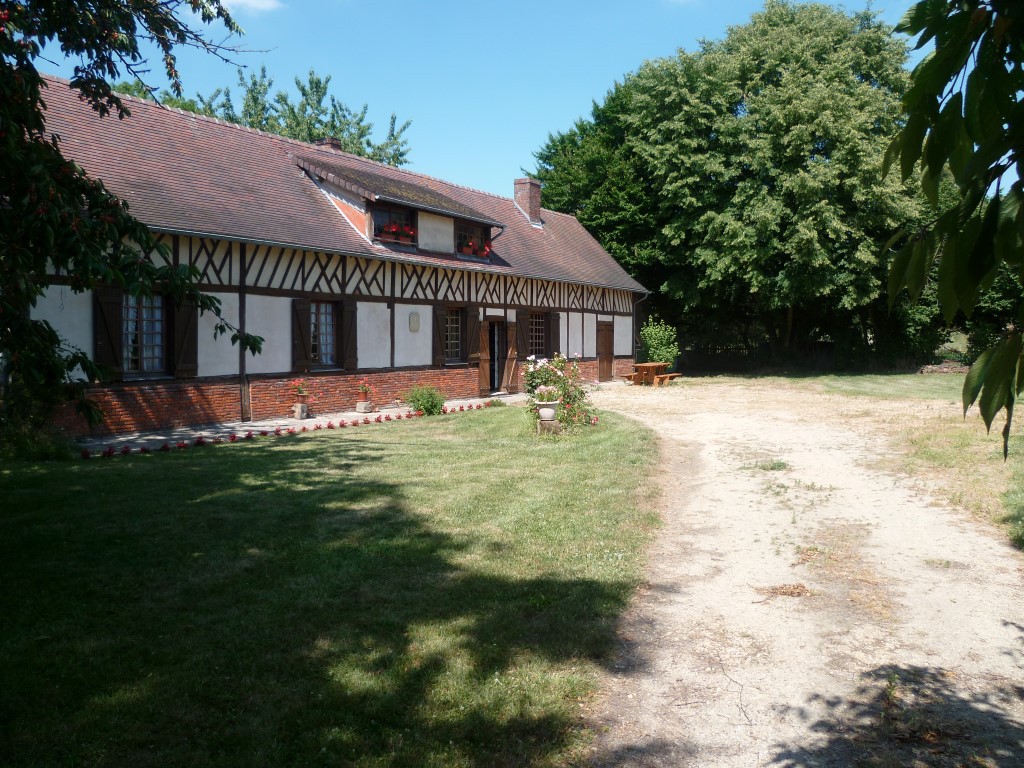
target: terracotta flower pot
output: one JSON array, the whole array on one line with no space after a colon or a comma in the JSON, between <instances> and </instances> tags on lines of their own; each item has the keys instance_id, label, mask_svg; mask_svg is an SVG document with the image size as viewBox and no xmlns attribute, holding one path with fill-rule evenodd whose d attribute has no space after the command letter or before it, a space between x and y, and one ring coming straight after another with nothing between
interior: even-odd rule
<instances>
[{"instance_id":1,"label":"terracotta flower pot","mask_svg":"<svg viewBox=\"0 0 1024 768\"><path fill-rule=\"evenodd\" d=\"M301 404L307 404L308 394L304 393L295 393L295 402Z\"/></svg>"},{"instance_id":2,"label":"terracotta flower pot","mask_svg":"<svg viewBox=\"0 0 1024 768\"><path fill-rule=\"evenodd\" d=\"M357 393L357 402L367 402L369 399L369 393L365 391L359 390Z\"/></svg>"}]
</instances>

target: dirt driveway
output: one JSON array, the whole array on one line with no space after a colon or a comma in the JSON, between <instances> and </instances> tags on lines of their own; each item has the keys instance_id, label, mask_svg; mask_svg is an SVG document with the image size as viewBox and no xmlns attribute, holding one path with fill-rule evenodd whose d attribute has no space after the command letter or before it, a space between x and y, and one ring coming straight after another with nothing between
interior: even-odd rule
<instances>
[{"instance_id":1,"label":"dirt driveway","mask_svg":"<svg viewBox=\"0 0 1024 768\"><path fill-rule=\"evenodd\" d=\"M637 417L660 435L663 526L650 551L647 581L621 628L622 649L591 716L598 734L593 759L594 766L784 766L915 765L1024 766L1024 557L1007 543L1004 533L930 497L927 483L894 473L896 450L876 421L909 408L957 406L890 402L872 406L873 420L852 417L864 401L714 378L659 390L610 387L594 396L597 406Z\"/></svg>"}]
</instances>

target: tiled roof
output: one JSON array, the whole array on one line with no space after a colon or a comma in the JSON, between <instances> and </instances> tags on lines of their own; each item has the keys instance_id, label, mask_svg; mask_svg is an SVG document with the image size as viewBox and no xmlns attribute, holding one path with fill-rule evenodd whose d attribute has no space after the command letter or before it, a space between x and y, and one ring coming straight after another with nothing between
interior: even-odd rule
<instances>
[{"instance_id":1,"label":"tiled roof","mask_svg":"<svg viewBox=\"0 0 1024 768\"><path fill-rule=\"evenodd\" d=\"M213 236L375 258L496 272L637 291L646 291L622 269L572 216L542 210L543 228L533 227L512 200L377 163L325 147L307 144L127 97L132 116L119 121L115 116L100 118L63 79L49 77L45 96L47 132L59 134L62 152L128 202L132 213L155 230ZM310 168L320 168L352 188L371 193L379 198L506 228L494 242L492 263L479 264L371 243L350 225L309 176Z\"/></svg>"}]
</instances>

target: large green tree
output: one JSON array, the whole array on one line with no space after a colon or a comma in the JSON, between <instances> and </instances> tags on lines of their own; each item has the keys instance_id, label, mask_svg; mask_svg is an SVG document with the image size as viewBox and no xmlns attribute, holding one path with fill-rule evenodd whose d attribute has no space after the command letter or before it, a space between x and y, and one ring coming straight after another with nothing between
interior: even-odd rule
<instances>
[{"instance_id":1,"label":"large green tree","mask_svg":"<svg viewBox=\"0 0 1024 768\"><path fill-rule=\"evenodd\" d=\"M920 200L898 181L882 174L882 157L901 120L900 100L907 87L906 46L869 12L848 14L827 5L770 1L748 24L731 28L723 41L705 41L698 51L647 63L615 87L589 120L551 138L537 155L546 204L576 213L622 263L657 293L652 300L662 316L676 319L688 336L727 337L753 344L766 340L780 353L824 338L866 348L879 345L885 334L907 333L889 322L882 292L886 271L877 254L893 228L920 217ZM937 329L933 317L916 328Z\"/></svg>"},{"instance_id":2,"label":"large green tree","mask_svg":"<svg viewBox=\"0 0 1024 768\"><path fill-rule=\"evenodd\" d=\"M45 123L45 84L36 66L43 45L56 41L65 55L79 61L69 84L105 119L129 118L130 111L110 86L119 76L138 77L148 68L139 44L146 40L159 50L172 92L182 94L175 53L180 46L192 46L224 58L232 51L205 39L196 22L221 24L230 32L241 32L219 0L190 0L186 2L130 2L123 0L68 0L58 3L42 0L0 1L0 440L15 426L31 427L61 401L76 397L87 414L93 415L72 372L81 369L92 380L101 374L82 350L67 348L49 323L30 318L31 309L46 290L53 274L60 274L75 291L85 291L103 283L116 283L132 295L167 294L177 301L194 301L202 311L219 314L219 301L197 290L198 272L188 267L173 267L146 227L131 216L126 204L61 154L59 137L47 133ZM244 335L221 319L216 328L253 351L259 350L260 338Z\"/></svg>"},{"instance_id":3,"label":"large green tree","mask_svg":"<svg viewBox=\"0 0 1024 768\"><path fill-rule=\"evenodd\" d=\"M933 49L913 71L914 86L903 97L908 120L889 150L887 160L900 165L904 179L917 176L926 195L935 203L935 213L920 225L899 231L891 243L900 245L890 273L890 297L905 287L918 296L938 263L935 289L947 319L961 312L971 317L982 300L986 315L1008 319L996 344L982 353L966 378L963 395L964 412L976 402L988 428L1005 408L1004 455L1008 445L1015 401L1024 389L1024 344L1021 333L1024 316L1020 290L1024 271L1024 8L1020 0L922 0L910 9L897 29L917 37L918 49L933 44ZM938 179L951 173L959 193L957 204L946 211L938 202ZM983 299L995 282L998 292L998 303Z\"/></svg>"}]
</instances>

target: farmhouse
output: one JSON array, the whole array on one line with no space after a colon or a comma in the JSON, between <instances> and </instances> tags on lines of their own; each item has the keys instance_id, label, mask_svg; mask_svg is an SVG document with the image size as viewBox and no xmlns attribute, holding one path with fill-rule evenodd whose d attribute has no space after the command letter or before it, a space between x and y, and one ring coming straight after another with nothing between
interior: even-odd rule
<instances>
[{"instance_id":1,"label":"farmhouse","mask_svg":"<svg viewBox=\"0 0 1024 768\"><path fill-rule=\"evenodd\" d=\"M310 378L320 412L352 409L359 379L368 379L382 401L397 399L413 385L430 383L452 398L519 390L523 360L529 355L579 355L584 376L605 381L632 369L636 304L646 293L572 217L540 208L540 184L530 179L514 180L513 198L500 197L343 153L332 139L307 144L129 98L130 118L99 117L61 80L51 77L46 94L48 131L60 135L62 151L124 200L168 247L174 263L197 267L203 291L219 297L226 318L246 332L264 337L263 353L254 357L212 334L213 319L161 297L138 299L112 287L76 294L57 275L35 311L67 339L116 373L89 391L107 415L102 431L119 432L287 415L294 400L290 382L297 374ZM67 415L68 429L81 433L86 427Z\"/></svg>"}]
</instances>

